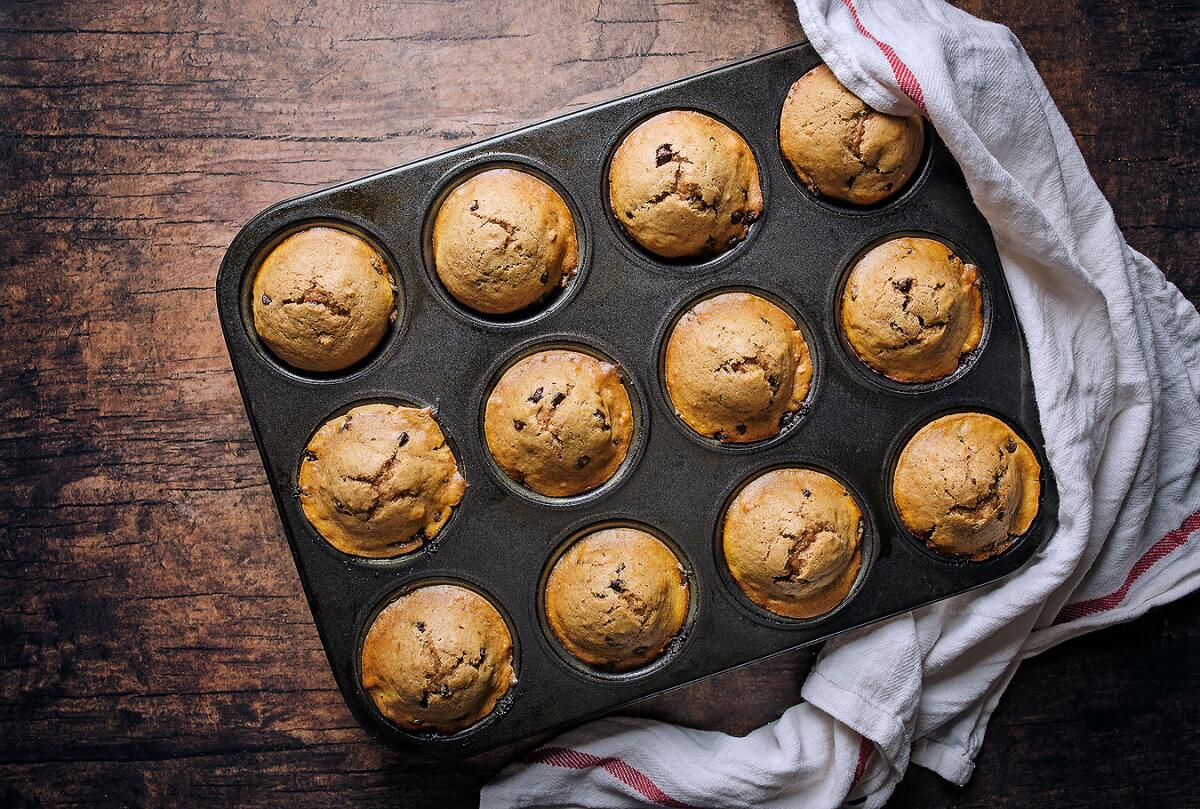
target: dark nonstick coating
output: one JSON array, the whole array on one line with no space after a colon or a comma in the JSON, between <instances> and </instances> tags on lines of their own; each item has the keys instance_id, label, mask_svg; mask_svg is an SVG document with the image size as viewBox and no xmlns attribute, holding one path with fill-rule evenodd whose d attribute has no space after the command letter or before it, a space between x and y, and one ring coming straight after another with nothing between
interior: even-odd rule
<instances>
[{"instance_id":1,"label":"dark nonstick coating","mask_svg":"<svg viewBox=\"0 0 1200 809\"><path fill-rule=\"evenodd\" d=\"M1056 528L1057 492L1044 452L1025 349L988 226L975 208L957 166L931 128L919 174L896 200L861 211L818 200L796 180L778 150L777 117L790 84L820 61L809 45L799 44L273 206L242 228L227 252L217 282L218 308L231 359L296 564L334 674L350 708L365 727L411 754L431 757L462 756L587 719L632 701L980 586L1019 568ZM361 560L341 554L321 539L302 515L296 491L300 457L311 434L332 414L372 399L433 405L470 485L454 516L430 548L397 560ZM499 368L531 344L585 344L619 362L638 402L637 455L617 483L561 505L516 495L487 457L480 424L481 405ZM660 386L659 351L669 325L688 302L723 287L760 289L800 315L817 368L808 410L784 438L747 449L724 449L697 437L676 419ZM405 587L438 579L465 583L492 597L513 630L519 679L500 710L476 727L450 737L405 733L378 715L358 683L358 653L366 626L382 604ZM766 208L745 242L713 260L697 264L666 263L650 257L626 238L608 211L605 180L609 156L623 133L650 114L674 108L697 109L730 124L752 145L762 177ZM428 221L433 204L466 173L494 163L529 167L558 187L573 208L581 241L582 271L559 299L533 314L488 321L450 303L427 264ZM666 661L630 675L600 677L566 661L544 632L537 593L547 565L566 539L584 527L609 522L641 523L665 535L685 558L695 595L685 635ZM833 474L851 490L865 510L864 567L852 596L829 616L808 622L771 618L746 601L727 575L717 549L717 531L726 503L747 478L779 465L807 465ZM890 471L903 442L929 418L967 408L995 413L1025 435L1044 467L1041 511L1031 530L1003 555L981 564L937 557L902 529L890 501ZM835 324L840 285L846 268L869 247L902 232L934 235L981 268L988 321L983 344L964 371L941 384L901 387L872 374L845 346ZM259 258L286 233L313 222L335 224L368 236L391 261L404 306L380 350L349 372L317 376L292 372L271 357L249 328L247 292ZM263 553L283 550L265 541Z\"/></svg>"}]
</instances>

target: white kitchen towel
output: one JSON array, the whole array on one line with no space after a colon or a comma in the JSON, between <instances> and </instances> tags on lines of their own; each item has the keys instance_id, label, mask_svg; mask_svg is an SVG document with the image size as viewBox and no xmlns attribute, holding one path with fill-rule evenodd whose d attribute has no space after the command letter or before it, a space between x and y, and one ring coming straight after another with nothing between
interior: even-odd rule
<instances>
[{"instance_id":1,"label":"white kitchen towel","mask_svg":"<svg viewBox=\"0 0 1200 809\"><path fill-rule=\"evenodd\" d=\"M977 204L991 225L1027 344L1048 457L1059 482L1059 531L1026 567L999 583L829 642L803 688L804 701L776 721L741 738L624 717L602 720L567 734L501 773L482 793L481 807L565 806L832 807L858 798L865 807L882 806L911 761L960 784L968 780L991 713L1021 660L1079 633L1130 619L1200 587L1200 315L1151 262L1128 246L1050 95L1012 32L935 0L796 0L809 39L842 82L872 106L897 115L920 111L928 118L961 166Z\"/></svg>"}]
</instances>

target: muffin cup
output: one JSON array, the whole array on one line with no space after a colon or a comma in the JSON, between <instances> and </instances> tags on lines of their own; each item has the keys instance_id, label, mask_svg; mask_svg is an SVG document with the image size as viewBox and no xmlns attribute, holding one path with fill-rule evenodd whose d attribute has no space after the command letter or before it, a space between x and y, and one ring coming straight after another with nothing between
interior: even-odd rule
<instances>
[{"instance_id":1,"label":"muffin cup","mask_svg":"<svg viewBox=\"0 0 1200 809\"><path fill-rule=\"evenodd\" d=\"M785 441L800 428L819 397L824 361L823 350L814 338L814 333L798 310L782 296L749 283L722 284L707 284L670 315L659 331L656 380L661 402L669 413L671 421L690 439L710 450L738 454L754 453L772 447ZM725 442L701 434L688 425L677 412L666 382L666 353L668 341L680 319L698 303L728 292L743 292L759 296L776 305L789 315L804 336L813 370L808 391L800 409L784 416L785 423L777 434L761 440L743 443Z\"/></svg>"},{"instance_id":2,"label":"muffin cup","mask_svg":"<svg viewBox=\"0 0 1200 809\"><path fill-rule=\"evenodd\" d=\"M497 153L466 160L444 174L423 204L425 212L422 228L422 260L429 287L441 304L454 314L471 324L487 328L516 328L534 323L568 304L585 282L590 260L589 221L582 215L578 204L562 182L555 177L549 167L525 155ZM530 174L546 183L562 198L571 214L576 232L578 258L575 270L564 286L528 306L509 314L491 314L476 310L460 302L450 294L436 272L433 248L433 229L441 205L453 190L471 177L490 170L503 168L512 169Z\"/></svg>"},{"instance_id":3,"label":"muffin cup","mask_svg":"<svg viewBox=\"0 0 1200 809\"><path fill-rule=\"evenodd\" d=\"M957 368L947 376L927 382L903 382L892 379L870 367L858 354L846 337L842 322L842 309L845 287L854 268L871 250L891 240L906 237L922 238L940 242L966 263L978 264L969 254L956 245L952 239L931 232L912 230L899 230L873 239L859 250L844 264L829 307L831 314L830 325L845 361L864 383L896 394L919 395L942 389L957 382L970 372L987 349L993 316L991 286L986 273L980 272L978 278L982 304L983 325L979 341L975 348L960 355Z\"/></svg>"},{"instance_id":4,"label":"muffin cup","mask_svg":"<svg viewBox=\"0 0 1200 809\"><path fill-rule=\"evenodd\" d=\"M412 578L378 598L371 607L359 616L353 669L356 690L362 702L372 714L374 720L392 733L401 735L423 745L453 746L504 718L512 708L521 684L521 655L520 640L512 618L503 605L475 581L459 578L443 577ZM471 590L485 599L498 611L508 630L512 646L512 664L515 680L490 713L468 727L452 733L444 733L434 730L418 732L402 727L381 712L363 685L362 654L368 632L383 609L399 598L420 588L432 585L451 585Z\"/></svg>"},{"instance_id":5,"label":"muffin cup","mask_svg":"<svg viewBox=\"0 0 1200 809\"><path fill-rule=\"evenodd\" d=\"M923 120L925 137L921 155L916 168L900 190L884 200L866 205L858 205L820 194L812 190L798 175L785 156L779 141L778 115L777 113L773 159L777 161L795 189L808 198L811 203L821 207L834 214L851 217L871 217L901 206L917 193L931 170L931 165L936 155L932 144L934 132L928 121ZM781 108L790 88L790 83L780 96L774 108L778 112Z\"/></svg>"},{"instance_id":6,"label":"muffin cup","mask_svg":"<svg viewBox=\"0 0 1200 809\"><path fill-rule=\"evenodd\" d=\"M1048 473L1050 467L1042 445L1033 441L1018 419L998 411L987 403L964 404L952 408L936 410L912 419L908 426L897 435L887 455L882 481L884 485L888 515L893 531L930 559L940 564L955 567L983 567L992 566L1017 553L1030 537L1035 535L1035 526L1044 519L1044 511L1050 503L1057 503L1056 493L1047 492L1047 484L1052 482ZM893 489L895 472L901 453L919 430L934 420L958 413L978 413L995 417L1009 427L1032 451L1040 467L1040 486L1039 509L1029 530L1019 536L1013 536L1005 548L982 559L947 554L930 547L925 539L908 529L897 508Z\"/></svg>"},{"instance_id":7,"label":"muffin cup","mask_svg":"<svg viewBox=\"0 0 1200 809\"><path fill-rule=\"evenodd\" d=\"M586 342L576 336L564 335L530 341L520 346L489 372L484 390L479 396L478 431L487 461L486 465L498 483L510 492L540 506L555 508L571 507L591 503L606 496L621 485L637 466L649 427L647 410L641 388L628 366L620 362L593 337ZM630 444L624 459L610 478L596 488L575 495L563 496L550 496L535 491L514 480L505 473L488 449L485 429L488 398L503 374L522 359L548 350L564 350L580 352L620 368L623 385L629 397L633 416L633 426Z\"/></svg>"},{"instance_id":8,"label":"muffin cup","mask_svg":"<svg viewBox=\"0 0 1200 809\"><path fill-rule=\"evenodd\" d=\"M355 564L388 569L408 564L420 558L431 556L437 552L441 544L452 532L458 516L462 509L469 504L470 481L459 446L445 425L438 418L438 404L425 402L415 398L381 391L374 395L368 394L337 407L313 426L304 442L304 449L294 463L292 471L292 492L298 508L300 496L299 473L305 458L304 454L313 437L326 423L343 415L358 406L370 404L381 404L430 409L449 448L454 456L459 473L467 482L467 489L461 501L452 508L450 516L434 537L425 539L420 547L392 557L368 557L351 554L341 550L328 541L305 516L304 523L309 538L326 552L345 560L352 560Z\"/></svg>"},{"instance_id":9,"label":"muffin cup","mask_svg":"<svg viewBox=\"0 0 1200 809\"><path fill-rule=\"evenodd\" d=\"M329 216L315 215L289 223L273 233L256 248L249 271L243 276L240 295L241 318L248 337L267 365L279 373L308 382L340 382L360 376L392 350L400 339L406 324L407 301L404 286L394 258L382 239L377 236L369 220L346 211L331 212ZM346 368L335 371L311 371L292 366L276 355L258 334L253 321L252 302L254 281L258 271L266 257L287 238L315 226L340 230L363 239L382 257L387 267L394 293L394 316L386 332L377 345L362 359Z\"/></svg>"},{"instance_id":10,"label":"muffin cup","mask_svg":"<svg viewBox=\"0 0 1200 809\"><path fill-rule=\"evenodd\" d=\"M543 639L565 666L575 674L592 680L622 682L643 678L670 666L687 642L700 599L697 589L697 579L683 549L664 532L648 524L618 517L606 518L588 519L586 523L570 528L565 536L558 539L542 570L537 589L537 609ZM551 628L546 612L545 597L550 574L565 552L577 541L595 532L612 528L631 528L651 534L673 552L683 569L688 585L688 611L682 627L663 653L649 663L628 671L611 671L588 664L567 650Z\"/></svg>"},{"instance_id":11,"label":"muffin cup","mask_svg":"<svg viewBox=\"0 0 1200 809\"><path fill-rule=\"evenodd\" d=\"M766 215L770 205L770 179L765 169L764 158L757 146L744 135L741 128L721 114L697 105L665 106L644 111L626 123L608 145L600 179L601 196L606 218L613 233L624 248L627 256L653 272L701 274L736 260L761 229L758 225ZM610 169L615 154L627 135L643 123L660 114L677 110L693 112L710 117L739 135L748 146L756 162L764 209L755 222L751 224L745 237L732 247L712 255L680 258L665 257L642 247L625 229L611 208Z\"/></svg>"},{"instance_id":12,"label":"muffin cup","mask_svg":"<svg viewBox=\"0 0 1200 809\"><path fill-rule=\"evenodd\" d=\"M801 463L776 463L755 470L731 488L726 496L713 532L713 549L716 568L719 572L725 594L742 611L755 620L769 626L787 629L809 628L829 620L850 604L863 589L872 572L873 564L879 552L879 534L872 511L862 492L836 473L816 465ZM844 487L856 501L862 514L862 536L860 540L860 566L854 582L843 599L836 606L824 613L810 618L793 618L775 613L759 605L749 598L734 578L725 559L723 538L726 515L731 505L746 486L761 476L777 469L807 469L830 477Z\"/></svg>"}]
</instances>

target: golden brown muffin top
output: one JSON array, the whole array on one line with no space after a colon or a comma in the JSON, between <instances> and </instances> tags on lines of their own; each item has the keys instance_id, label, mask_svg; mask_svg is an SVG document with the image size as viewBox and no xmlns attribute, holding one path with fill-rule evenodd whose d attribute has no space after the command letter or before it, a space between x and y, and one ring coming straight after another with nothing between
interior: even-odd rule
<instances>
[{"instance_id":1,"label":"golden brown muffin top","mask_svg":"<svg viewBox=\"0 0 1200 809\"><path fill-rule=\"evenodd\" d=\"M409 731L433 730L444 735L462 730L487 717L516 681L512 660L512 640L508 627L496 608L484 597L465 587L448 584L420 586L389 603L374 620L364 642L361 661L363 687L383 715Z\"/></svg>"},{"instance_id":2,"label":"golden brown muffin top","mask_svg":"<svg viewBox=\"0 0 1200 809\"><path fill-rule=\"evenodd\" d=\"M750 224L761 215L763 202L756 161L746 142L735 131L710 117L694 111L677 110L661 113L641 123L626 135L613 156L610 167L610 203L614 215L635 242L652 253L669 258L690 258L723 252L746 237Z\"/></svg>"},{"instance_id":3,"label":"golden brown muffin top","mask_svg":"<svg viewBox=\"0 0 1200 809\"><path fill-rule=\"evenodd\" d=\"M439 207L433 230L434 269L450 294L464 305L486 314L505 314L521 310L562 287L575 272L578 261L578 246L574 221L566 203L551 186L529 173L504 167L478 173L454 188Z\"/></svg>"},{"instance_id":4,"label":"golden brown muffin top","mask_svg":"<svg viewBox=\"0 0 1200 809\"><path fill-rule=\"evenodd\" d=\"M610 479L624 460L630 447L633 430L632 406L619 367L578 351L556 349L542 351L523 358L505 371L491 392L486 405L484 431L489 451L506 475L531 490L547 496L569 496L592 490Z\"/></svg>"},{"instance_id":5,"label":"golden brown muffin top","mask_svg":"<svg viewBox=\"0 0 1200 809\"><path fill-rule=\"evenodd\" d=\"M335 547L348 554L376 558L396 556L415 550L438 533L464 495L467 484L457 468L456 460L429 408L422 409L386 404L366 404L325 422L309 442L299 474L300 501L305 515L320 534Z\"/></svg>"},{"instance_id":6,"label":"golden brown muffin top","mask_svg":"<svg viewBox=\"0 0 1200 809\"><path fill-rule=\"evenodd\" d=\"M857 355L875 371L899 382L925 382L944 378L957 370L962 356L978 347L983 331L983 310L977 267L965 263L940 242L915 236L889 240L866 253L853 268L843 290L841 318L844 334Z\"/></svg>"},{"instance_id":7,"label":"golden brown muffin top","mask_svg":"<svg viewBox=\"0 0 1200 809\"><path fill-rule=\"evenodd\" d=\"M898 117L875 111L842 85L827 66L822 64L807 73L792 85L783 106L780 119L780 144L782 152L800 178L813 192L858 205L867 205L881 201L900 191L918 166L924 145L924 126L920 115Z\"/></svg>"},{"instance_id":8,"label":"golden brown muffin top","mask_svg":"<svg viewBox=\"0 0 1200 809\"><path fill-rule=\"evenodd\" d=\"M367 356L381 341L395 317L395 296L390 275L383 259L366 241L350 233L332 227L311 227L289 236L269 253L258 269L252 286L252 316L255 330L270 350L287 364L306 371L330 372L345 369Z\"/></svg>"},{"instance_id":9,"label":"golden brown muffin top","mask_svg":"<svg viewBox=\"0 0 1200 809\"><path fill-rule=\"evenodd\" d=\"M862 515L856 500L839 482L827 475L809 469L783 468L764 473L747 484L730 504L725 517L723 535L724 556L732 577L753 602L776 615L800 619L816 617L829 611L843 601L853 585L861 564Z\"/></svg>"},{"instance_id":10,"label":"golden brown muffin top","mask_svg":"<svg viewBox=\"0 0 1200 809\"><path fill-rule=\"evenodd\" d=\"M760 296L744 292L727 292L699 301L678 320L668 339L665 356L665 378L671 402L682 420L701 435L729 443L742 443L765 439L780 433L786 416L799 410L808 394L813 372L807 345L793 318L778 306Z\"/></svg>"},{"instance_id":11,"label":"golden brown muffin top","mask_svg":"<svg viewBox=\"0 0 1200 809\"><path fill-rule=\"evenodd\" d=\"M600 530L577 539L557 561L546 584L545 609L551 629L567 651L587 664L614 671L627 671L642 666L658 658L682 629L689 607L688 581L683 568L673 552L653 534L633 528L619 527Z\"/></svg>"},{"instance_id":12,"label":"golden brown muffin top","mask_svg":"<svg viewBox=\"0 0 1200 809\"><path fill-rule=\"evenodd\" d=\"M983 413L958 413L938 418L922 427L903 449L894 472L893 496L901 518L908 530L942 554L981 560L1001 553L1030 528L1039 508L1041 467L1029 446L1003 421Z\"/></svg>"}]
</instances>

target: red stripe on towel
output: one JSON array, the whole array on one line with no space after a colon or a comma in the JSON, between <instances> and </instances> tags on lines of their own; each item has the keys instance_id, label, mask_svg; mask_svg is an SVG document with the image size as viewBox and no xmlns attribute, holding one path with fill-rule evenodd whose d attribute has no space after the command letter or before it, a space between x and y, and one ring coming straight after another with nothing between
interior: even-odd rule
<instances>
[{"instance_id":1,"label":"red stripe on towel","mask_svg":"<svg viewBox=\"0 0 1200 809\"><path fill-rule=\"evenodd\" d=\"M865 771L874 748L873 742L862 736L858 756L851 786L856 785L863 775Z\"/></svg>"},{"instance_id":2,"label":"red stripe on towel","mask_svg":"<svg viewBox=\"0 0 1200 809\"><path fill-rule=\"evenodd\" d=\"M1122 585L1114 592L1102 597L1078 602L1065 606L1055 619L1055 625L1069 622L1113 609L1122 603L1134 583L1155 564L1168 554L1185 544L1189 537L1200 529L1200 510L1190 516L1176 529L1165 535L1141 556L1130 571Z\"/></svg>"},{"instance_id":3,"label":"red stripe on towel","mask_svg":"<svg viewBox=\"0 0 1200 809\"><path fill-rule=\"evenodd\" d=\"M582 769L590 767L600 767L637 792L654 805L684 809L690 809L689 805L672 798L662 790L646 775L620 758L602 758L570 748L554 747L546 747L535 751L525 759L525 763L538 763L570 769Z\"/></svg>"},{"instance_id":4,"label":"red stripe on towel","mask_svg":"<svg viewBox=\"0 0 1200 809\"><path fill-rule=\"evenodd\" d=\"M891 46L875 37L863 24L860 19L853 0L841 0L851 14L857 28L862 35L877 45L889 63L901 89L920 108L923 113L927 113L922 89L916 77Z\"/></svg>"}]
</instances>

